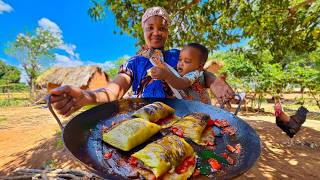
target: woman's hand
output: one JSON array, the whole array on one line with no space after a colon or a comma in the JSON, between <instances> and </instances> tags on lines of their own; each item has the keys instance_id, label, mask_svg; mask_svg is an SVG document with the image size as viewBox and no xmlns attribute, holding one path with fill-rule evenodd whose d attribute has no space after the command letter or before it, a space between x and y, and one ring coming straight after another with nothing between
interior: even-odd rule
<instances>
[{"instance_id":1,"label":"woman's hand","mask_svg":"<svg viewBox=\"0 0 320 180\"><path fill-rule=\"evenodd\" d=\"M51 98L51 102L53 107L56 111L58 113L64 116L68 116L82 107L89 104L93 101L92 97L85 91L79 88L68 85L66 85L54 89L49 92L52 94Z\"/></svg>"},{"instance_id":2,"label":"woman's hand","mask_svg":"<svg viewBox=\"0 0 320 180\"><path fill-rule=\"evenodd\" d=\"M233 97L234 99L234 92L231 87L227 84L225 80L224 80L220 77L216 77L211 73L207 71L204 71L206 83L207 88L210 88L211 91L215 96L219 104L222 105L226 104L229 109L231 106L229 102Z\"/></svg>"}]
</instances>

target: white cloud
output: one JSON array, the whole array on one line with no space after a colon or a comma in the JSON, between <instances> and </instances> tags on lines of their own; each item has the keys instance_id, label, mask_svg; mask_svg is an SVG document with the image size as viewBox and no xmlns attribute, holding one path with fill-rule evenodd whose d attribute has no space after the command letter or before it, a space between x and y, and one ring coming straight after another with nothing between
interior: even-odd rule
<instances>
[{"instance_id":1,"label":"white cloud","mask_svg":"<svg viewBox=\"0 0 320 180\"><path fill-rule=\"evenodd\" d=\"M111 68L115 67L115 64L111 61L106 61L103 63L97 63L92 61L88 61L83 63L86 65L92 66L90 65L98 66L105 70Z\"/></svg>"},{"instance_id":2,"label":"white cloud","mask_svg":"<svg viewBox=\"0 0 320 180\"><path fill-rule=\"evenodd\" d=\"M38 25L42 28L49 31L50 32L55 35L60 39L62 39L62 32L58 25L52 21L46 18L42 18L38 21Z\"/></svg>"},{"instance_id":3,"label":"white cloud","mask_svg":"<svg viewBox=\"0 0 320 180\"><path fill-rule=\"evenodd\" d=\"M80 61L80 57L78 53L76 53L76 45L69 43L67 43L63 42L62 37L63 39L62 31L58 25L54 22L48 19L49 18L42 17L38 22L39 27L43 29L47 30L53 34L60 39L62 43L56 48L59 49L60 49L66 52L69 55L65 56L60 54L55 54L56 61L57 61L56 65L60 66L64 64L67 66L71 66L82 65L82 62Z\"/></svg>"},{"instance_id":4,"label":"white cloud","mask_svg":"<svg viewBox=\"0 0 320 180\"><path fill-rule=\"evenodd\" d=\"M13 11L13 8L8 4L7 4L1 0L0 1L0 14L2 14L4 12L9 12Z\"/></svg>"},{"instance_id":5,"label":"white cloud","mask_svg":"<svg viewBox=\"0 0 320 180\"><path fill-rule=\"evenodd\" d=\"M55 53L55 58L56 64L55 62L54 66L69 67L80 66L84 65L84 62L83 62L79 60L74 60L69 57L59 54Z\"/></svg>"},{"instance_id":6,"label":"white cloud","mask_svg":"<svg viewBox=\"0 0 320 180\"><path fill-rule=\"evenodd\" d=\"M68 54L76 59L79 59L79 54L77 53L75 53L76 45L72 44L60 44L58 48L67 52Z\"/></svg>"}]
</instances>

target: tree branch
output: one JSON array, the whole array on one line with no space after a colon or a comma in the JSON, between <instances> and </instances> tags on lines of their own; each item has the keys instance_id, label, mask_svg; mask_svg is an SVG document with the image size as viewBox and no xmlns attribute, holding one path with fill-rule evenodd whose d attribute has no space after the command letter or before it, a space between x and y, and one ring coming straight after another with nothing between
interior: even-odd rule
<instances>
[{"instance_id":1,"label":"tree branch","mask_svg":"<svg viewBox=\"0 0 320 180\"><path fill-rule=\"evenodd\" d=\"M201 1L199 0L193 0L193 1L180 9L179 11L185 11L191 8L195 5L199 3Z\"/></svg>"}]
</instances>

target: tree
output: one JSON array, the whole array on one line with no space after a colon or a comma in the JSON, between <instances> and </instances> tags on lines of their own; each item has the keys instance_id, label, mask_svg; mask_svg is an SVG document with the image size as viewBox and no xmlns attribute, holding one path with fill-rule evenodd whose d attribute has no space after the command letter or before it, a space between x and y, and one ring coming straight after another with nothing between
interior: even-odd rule
<instances>
[{"instance_id":1,"label":"tree","mask_svg":"<svg viewBox=\"0 0 320 180\"><path fill-rule=\"evenodd\" d=\"M238 42L240 39L240 30L235 27L229 20L224 18L225 13L221 11L221 8L227 4L222 1L206 1L200 2L200 0L178 0L164 1L160 0L152 1L140 1L136 0L132 1L124 0L119 1L117 0L107 0L103 1L97 0L92 0L93 6L88 10L88 14L95 20L100 20L106 15L105 11L109 9L115 14L117 24L121 29L120 34L124 32L138 39L138 44L140 45L144 44L143 33L141 26L141 17L146 9L153 6L160 6L165 8L168 12L172 21L170 28L170 36L166 44L169 47L180 47L187 43L196 41L204 44L210 49L216 49L217 45L230 44L234 42Z\"/></svg>"},{"instance_id":2,"label":"tree","mask_svg":"<svg viewBox=\"0 0 320 180\"><path fill-rule=\"evenodd\" d=\"M17 37L15 41L9 43L9 47L6 49L6 53L18 59L22 65L23 69L25 70L28 77L28 84L30 88L30 97L33 98L35 94L34 95L35 85L35 81L40 71L40 60L47 58L53 58L52 49L57 47L61 43L61 39L52 33L47 30L41 28L37 28L34 36L29 33L24 34L20 33Z\"/></svg>"},{"instance_id":3,"label":"tree","mask_svg":"<svg viewBox=\"0 0 320 180\"><path fill-rule=\"evenodd\" d=\"M14 66L9 65L4 62L5 61L0 60L0 85L3 85L13 83L19 83L20 79L20 74L21 74L19 70Z\"/></svg>"},{"instance_id":4,"label":"tree","mask_svg":"<svg viewBox=\"0 0 320 180\"><path fill-rule=\"evenodd\" d=\"M231 2L231 7L238 9L236 10L229 10L237 12L231 16L236 20L232 22L243 31L243 37L250 38L249 45L256 51L260 51L269 50L273 58L271 63L280 63L280 64L284 70L286 65L290 63L290 59L287 58L289 53L301 54L313 51L317 49L320 36L320 1L308 0L303 1L299 0L285 0L281 1L275 0L266 1L262 0L254 1L239 1L235 0Z\"/></svg>"},{"instance_id":5,"label":"tree","mask_svg":"<svg viewBox=\"0 0 320 180\"><path fill-rule=\"evenodd\" d=\"M124 64L128 59L129 58L124 57L120 57L120 58L113 62L112 61L113 65L113 66L108 69L105 70L105 71L108 75L109 79L111 79L111 80L115 78L119 70L120 65Z\"/></svg>"},{"instance_id":6,"label":"tree","mask_svg":"<svg viewBox=\"0 0 320 180\"><path fill-rule=\"evenodd\" d=\"M287 52L310 52L316 49L320 36L320 1L312 0L284 0L280 1L276 0L226 0L204 1L197 0L147 1L107 0L103 1L99 0L92 0L93 5L88 11L89 15L96 20L100 20L106 15L105 11L110 10L115 14L117 24L122 31L138 39L140 44L144 44L141 26L141 16L147 8L154 6L160 6L165 8L170 15L172 22L170 29L171 33L167 45L170 47L179 47L188 42L196 41L205 45L211 50L216 49L218 46L230 44L237 42L242 38L246 38L250 39L250 45L255 49L261 51L267 49L271 52L274 63L280 63L283 68L287 63L284 58Z\"/></svg>"}]
</instances>

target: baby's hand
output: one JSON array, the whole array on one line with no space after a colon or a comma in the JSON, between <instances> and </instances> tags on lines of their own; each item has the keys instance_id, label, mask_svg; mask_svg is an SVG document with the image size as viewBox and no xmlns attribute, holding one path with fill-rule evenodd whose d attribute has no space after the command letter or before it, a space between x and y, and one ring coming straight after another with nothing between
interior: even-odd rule
<instances>
[{"instance_id":1,"label":"baby's hand","mask_svg":"<svg viewBox=\"0 0 320 180\"><path fill-rule=\"evenodd\" d=\"M165 80L167 77L168 73L169 73L167 68L165 67L161 67L155 66L151 68L151 77L154 79L161 80Z\"/></svg>"}]
</instances>

